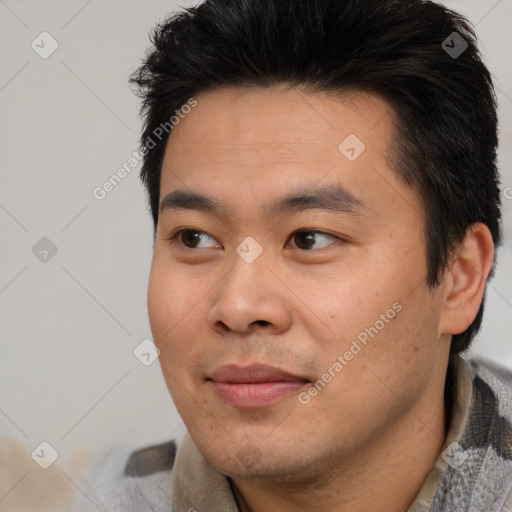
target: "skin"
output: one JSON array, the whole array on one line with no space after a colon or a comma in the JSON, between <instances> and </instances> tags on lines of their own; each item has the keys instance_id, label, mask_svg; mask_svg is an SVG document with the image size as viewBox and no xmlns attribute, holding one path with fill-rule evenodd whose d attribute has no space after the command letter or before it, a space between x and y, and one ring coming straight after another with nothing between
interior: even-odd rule
<instances>
[{"instance_id":1,"label":"skin","mask_svg":"<svg viewBox=\"0 0 512 512\"><path fill-rule=\"evenodd\" d=\"M168 142L162 170L160 199L176 190L201 193L222 205L215 213L185 208L164 209L158 222L148 294L150 322L166 383L178 410L198 449L212 466L232 479L234 493L241 510L258 512L271 510L396 511L408 509L442 449L445 435L443 394L451 335L464 330L476 315L492 260L492 241L487 227L477 223L455 253L439 287L430 290L426 283L424 220L418 192L401 181L394 172L390 154L394 113L383 99L363 92L329 95L276 86L269 88L221 88L198 94L196 107L175 126ZM244 410L223 402L206 378L219 365L233 363L243 366L256 362L276 366L314 383L344 354L362 331L373 325L397 302L402 308L307 404L300 403L297 391L264 408ZM314 191L328 184L341 185L364 206L343 212L315 208L266 217L261 206L299 190ZM350 134L355 134L367 148L352 162L337 147ZM264 249L252 263L245 262L235 249L249 235ZM171 236L182 226L201 232L192 239ZM295 232L301 229L313 231L310 250Z\"/></svg>"}]
</instances>

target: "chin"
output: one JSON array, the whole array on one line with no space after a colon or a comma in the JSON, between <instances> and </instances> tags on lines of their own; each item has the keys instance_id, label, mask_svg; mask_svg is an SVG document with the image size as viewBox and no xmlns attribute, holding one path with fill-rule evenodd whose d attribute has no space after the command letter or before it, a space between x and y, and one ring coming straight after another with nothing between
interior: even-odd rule
<instances>
[{"instance_id":1,"label":"chin","mask_svg":"<svg viewBox=\"0 0 512 512\"><path fill-rule=\"evenodd\" d=\"M248 441L238 442L231 438L230 446L227 451L225 446L213 446L207 443L205 447L197 443L196 445L210 465L219 472L234 479L280 478L299 471L304 462L301 458L297 458L297 449L292 453L286 453L285 450L277 451L275 446L264 448L259 447Z\"/></svg>"}]
</instances>

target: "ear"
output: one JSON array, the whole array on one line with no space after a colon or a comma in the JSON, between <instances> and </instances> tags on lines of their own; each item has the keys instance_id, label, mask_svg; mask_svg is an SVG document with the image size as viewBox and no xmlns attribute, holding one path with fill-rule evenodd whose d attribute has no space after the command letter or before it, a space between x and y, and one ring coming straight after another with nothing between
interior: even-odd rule
<instances>
[{"instance_id":1,"label":"ear","mask_svg":"<svg viewBox=\"0 0 512 512\"><path fill-rule=\"evenodd\" d=\"M453 253L450 263L443 276L443 286L444 290L442 310L439 324L440 330L439 334L458 334L466 330L473 321L477 314L484 294L486 282L492 267L494 256L494 246L491 233L486 225L482 223L474 223L467 229L465 237Z\"/></svg>"}]
</instances>

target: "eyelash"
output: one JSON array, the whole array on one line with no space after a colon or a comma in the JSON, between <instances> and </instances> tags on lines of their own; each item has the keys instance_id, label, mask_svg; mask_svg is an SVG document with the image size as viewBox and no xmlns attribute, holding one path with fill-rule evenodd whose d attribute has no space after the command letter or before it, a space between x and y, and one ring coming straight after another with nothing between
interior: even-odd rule
<instances>
[{"instance_id":1,"label":"eyelash","mask_svg":"<svg viewBox=\"0 0 512 512\"><path fill-rule=\"evenodd\" d=\"M180 228L173 232L173 234L166 239L170 244L174 244L177 240L181 245L180 249L189 250L198 250L198 248L191 248L184 245L181 239L181 235L188 232L202 234L209 236L212 240L216 240L212 236L205 232L197 229L189 228ZM300 229L293 232L288 239L288 240L292 238L296 235L302 233L311 233L323 235L332 238L337 241L341 242L345 241L340 238L325 232L319 230L309 229ZM305 252L311 252L311 249L303 249L297 248ZM329 244L328 247L333 244Z\"/></svg>"}]
</instances>

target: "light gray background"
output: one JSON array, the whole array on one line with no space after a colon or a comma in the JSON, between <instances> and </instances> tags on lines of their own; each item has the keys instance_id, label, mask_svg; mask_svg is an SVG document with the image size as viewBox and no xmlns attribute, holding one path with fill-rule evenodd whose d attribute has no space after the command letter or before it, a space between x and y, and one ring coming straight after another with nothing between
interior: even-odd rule
<instances>
[{"instance_id":1,"label":"light gray background","mask_svg":"<svg viewBox=\"0 0 512 512\"><path fill-rule=\"evenodd\" d=\"M134 349L144 338L151 338L146 307L146 289L152 249L152 226L143 189L138 180L140 165L101 201L93 198L93 189L106 181L137 149L141 125L137 101L126 83L149 45L148 34L155 23L177 8L173 1L42 1L0 0L0 222L1 244L0 287L0 434L17 439L30 453L42 440L48 441L61 455L75 445L97 450L121 441L142 445L183 435L184 429L168 395L157 361L147 368L133 354ZM452 0L444 3L468 16L476 26L485 60L495 77L501 122L500 168L502 172L505 244L499 253L500 267L489 288L484 326L473 351L512 366L511 320L512 316L512 187L511 163L512 101L511 32L512 0ZM42 59L30 46L42 31L48 31L60 46L48 59ZM44 264L31 251L40 238L49 237L59 251ZM179 5L194 5L183 0Z\"/></svg>"}]
</instances>

